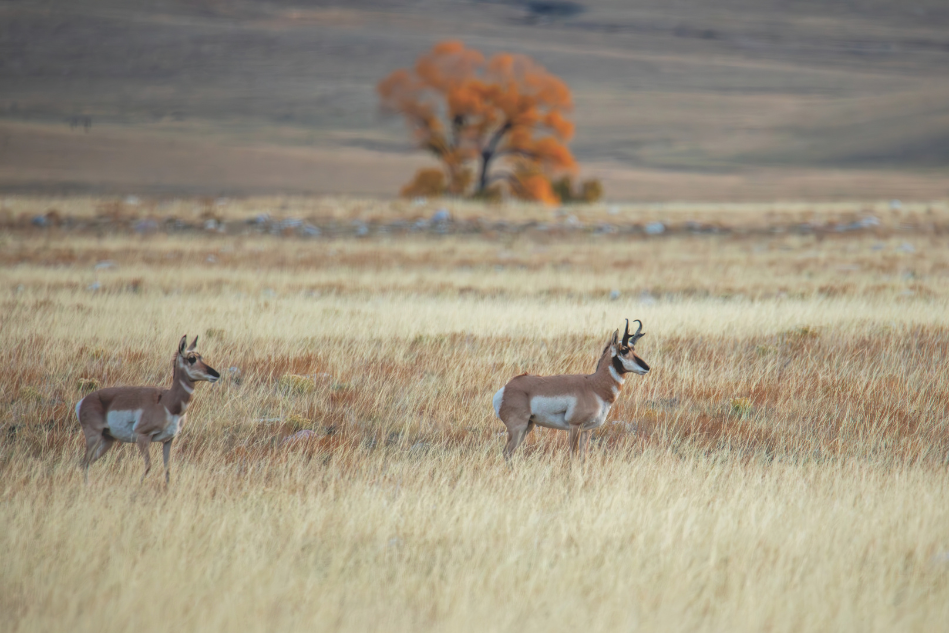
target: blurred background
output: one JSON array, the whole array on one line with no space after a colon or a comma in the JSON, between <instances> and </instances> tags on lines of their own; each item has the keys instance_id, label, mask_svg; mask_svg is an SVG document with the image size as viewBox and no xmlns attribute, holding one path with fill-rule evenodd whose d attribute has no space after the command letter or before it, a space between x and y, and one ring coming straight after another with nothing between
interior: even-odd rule
<instances>
[{"instance_id":1,"label":"blurred background","mask_svg":"<svg viewBox=\"0 0 950 633\"><path fill-rule=\"evenodd\" d=\"M948 182L948 7L946 1L883 2L878 0L795 2L780 0L498 1L324 2L297 0L33 0L0 0L0 190L7 192L181 195L347 194L391 198L417 169L436 162L413 147L402 118L380 114L376 83L398 67L408 67L437 41L452 37L489 55L501 51L527 54L566 81L574 93L576 131L571 147L580 165L579 176L602 179L607 199L629 201L766 201L771 200L946 199Z\"/></svg>"}]
</instances>

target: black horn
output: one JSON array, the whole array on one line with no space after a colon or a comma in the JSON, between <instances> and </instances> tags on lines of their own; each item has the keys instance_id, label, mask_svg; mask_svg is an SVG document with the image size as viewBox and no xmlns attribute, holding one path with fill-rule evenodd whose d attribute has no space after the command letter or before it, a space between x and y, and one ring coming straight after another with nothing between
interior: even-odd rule
<instances>
[{"instance_id":1,"label":"black horn","mask_svg":"<svg viewBox=\"0 0 950 633\"><path fill-rule=\"evenodd\" d=\"M622 344L623 346L627 346L629 338L630 338L629 329L629 319L626 319L625 331L622 340Z\"/></svg>"},{"instance_id":2,"label":"black horn","mask_svg":"<svg viewBox=\"0 0 950 633\"><path fill-rule=\"evenodd\" d=\"M642 329L642 322L639 320L634 321L639 324L637 330L631 337L633 344L635 345L637 341L645 335L645 333L641 333Z\"/></svg>"}]
</instances>

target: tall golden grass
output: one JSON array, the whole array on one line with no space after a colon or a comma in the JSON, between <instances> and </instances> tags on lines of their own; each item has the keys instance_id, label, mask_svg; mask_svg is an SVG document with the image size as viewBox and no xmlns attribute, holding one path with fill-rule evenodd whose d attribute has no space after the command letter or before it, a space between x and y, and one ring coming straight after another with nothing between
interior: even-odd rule
<instances>
[{"instance_id":1,"label":"tall golden grass","mask_svg":"<svg viewBox=\"0 0 950 633\"><path fill-rule=\"evenodd\" d=\"M251 235L154 235L141 237L17 229L4 236L0 258L0 628L7 630L297 629L374 630L945 630L948 624L948 235L895 226L832 236L751 233L671 237L565 236L387 237L305 240ZM568 462L564 434L536 430L510 470L502 461L503 428L491 408L491 395L515 373L590 372L604 341L627 318L641 318L647 334L637 349L654 370L628 382L583 466ZM121 446L92 468L87 488L77 467L83 441L72 408L89 389L119 384L167 384L176 340L184 333L199 334L199 350L224 377L216 386L199 385L186 427L173 448L171 487L155 472L140 486L141 461L131 446ZM755 220L750 210L704 209L709 219L738 227ZM841 210L809 211L824 221Z\"/></svg>"}]
</instances>

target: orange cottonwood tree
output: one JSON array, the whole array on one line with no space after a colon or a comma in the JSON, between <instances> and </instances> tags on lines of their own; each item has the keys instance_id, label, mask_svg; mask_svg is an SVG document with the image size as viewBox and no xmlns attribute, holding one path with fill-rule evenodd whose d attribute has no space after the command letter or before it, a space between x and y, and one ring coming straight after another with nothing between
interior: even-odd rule
<instances>
[{"instance_id":1,"label":"orange cottonwood tree","mask_svg":"<svg viewBox=\"0 0 950 633\"><path fill-rule=\"evenodd\" d=\"M565 83L528 57L516 54L500 53L487 60L479 51L468 49L459 41L444 41L417 60L414 68L397 70L381 81L377 87L383 109L404 115L417 145L431 152L443 163L445 180L438 170L421 170L403 192L440 187L454 195L488 195L496 184L504 181L512 195L555 204L560 200L550 185L554 173L574 171L575 161L566 144L573 134L573 125L566 117L572 107L570 91Z\"/></svg>"}]
</instances>

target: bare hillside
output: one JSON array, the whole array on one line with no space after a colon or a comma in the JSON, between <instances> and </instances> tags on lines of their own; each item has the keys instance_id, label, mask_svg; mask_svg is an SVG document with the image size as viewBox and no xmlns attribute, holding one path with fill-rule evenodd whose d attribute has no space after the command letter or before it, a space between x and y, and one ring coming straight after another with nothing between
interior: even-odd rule
<instances>
[{"instance_id":1,"label":"bare hillside","mask_svg":"<svg viewBox=\"0 0 950 633\"><path fill-rule=\"evenodd\" d=\"M374 84L392 69L408 65L438 39L457 38L488 53L506 50L529 54L566 80L575 93L577 133L572 145L585 174L604 178L609 198L637 200L876 198L944 198L947 190L947 5L935 2L780 3L739 0L710 4L701 2L337 2L211 0L140 2L0 1L0 187L6 191L71 190L159 193L345 193L391 195L427 157L413 151L401 121L379 115Z\"/></svg>"}]
</instances>

